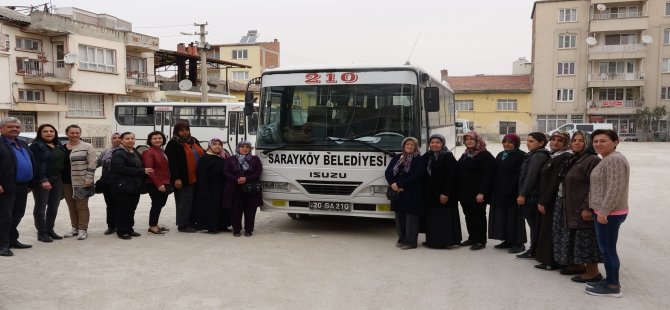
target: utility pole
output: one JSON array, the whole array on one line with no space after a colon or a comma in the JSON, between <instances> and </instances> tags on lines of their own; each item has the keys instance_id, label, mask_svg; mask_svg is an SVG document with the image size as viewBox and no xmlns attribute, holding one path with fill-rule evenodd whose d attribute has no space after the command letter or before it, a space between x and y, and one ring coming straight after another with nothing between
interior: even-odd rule
<instances>
[{"instance_id":1,"label":"utility pole","mask_svg":"<svg viewBox=\"0 0 670 310\"><path fill-rule=\"evenodd\" d=\"M194 26L200 26L200 32L195 34L200 36L200 41L197 47L200 49L200 53L201 85L201 102L208 102L208 92L207 59L206 51L207 49L207 43L205 37L207 33L205 27L208 23L206 22L203 24L194 23Z\"/></svg>"}]
</instances>

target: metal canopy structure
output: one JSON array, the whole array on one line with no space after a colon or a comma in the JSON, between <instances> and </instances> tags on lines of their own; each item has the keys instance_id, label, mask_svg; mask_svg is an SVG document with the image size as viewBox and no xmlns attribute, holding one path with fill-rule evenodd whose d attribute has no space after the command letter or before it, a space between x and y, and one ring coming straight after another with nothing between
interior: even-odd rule
<instances>
[{"instance_id":1,"label":"metal canopy structure","mask_svg":"<svg viewBox=\"0 0 670 310\"><path fill-rule=\"evenodd\" d=\"M185 64L186 60L200 62L200 56L191 54L161 49L155 52L154 61L155 68L177 65L182 62ZM251 68L251 66L246 65L217 59L207 58L207 63L208 67L219 69L226 68Z\"/></svg>"}]
</instances>

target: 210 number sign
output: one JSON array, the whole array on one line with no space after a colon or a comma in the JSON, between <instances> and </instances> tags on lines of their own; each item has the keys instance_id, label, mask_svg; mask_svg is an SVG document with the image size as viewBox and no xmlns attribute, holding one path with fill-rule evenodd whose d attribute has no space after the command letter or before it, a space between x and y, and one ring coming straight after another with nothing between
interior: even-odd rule
<instances>
[{"instance_id":1,"label":"210 number sign","mask_svg":"<svg viewBox=\"0 0 670 310\"><path fill-rule=\"evenodd\" d=\"M358 75L353 72L346 72L339 75L339 76L335 73L327 73L323 75L318 73L309 73L305 75L305 84L320 84L322 83L335 84L340 82L345 83L355 83L358 79Z\"/></svg>"}]
</instances>

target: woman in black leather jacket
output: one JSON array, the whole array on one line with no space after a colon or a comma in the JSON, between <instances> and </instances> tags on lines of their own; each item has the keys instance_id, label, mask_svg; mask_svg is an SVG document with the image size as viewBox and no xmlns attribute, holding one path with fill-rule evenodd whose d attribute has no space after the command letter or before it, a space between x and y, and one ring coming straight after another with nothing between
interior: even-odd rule
<instances>
[{"instance_id":1,"label":"woman in black leather jacket","mask_svg":"<svg viewBox=\"0 0 670 310\"><path fill-rule=\"evenodd\" d=\"M121 133L122 147L114 151L111 161L109 185L111 191L115 197L117 233L119 238L127 240L133 237L140 237L139 233L134 231L134 216L140 196L140 189L144 182L144 175L153 175L153 168L144 168L141 156L134 150L135 140L135 135L130 132Z\"/></svg>"}]
</instances>

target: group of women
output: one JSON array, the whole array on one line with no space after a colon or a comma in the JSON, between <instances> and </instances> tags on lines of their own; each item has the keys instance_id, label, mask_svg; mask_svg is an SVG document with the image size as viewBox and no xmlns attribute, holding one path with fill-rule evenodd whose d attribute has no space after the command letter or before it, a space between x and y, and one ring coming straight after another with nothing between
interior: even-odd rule
<instances>
[{"instance_id":1,"label":"group of women","mask_svg":"<svg viewBox=\"0 0 670 310\"><path fill-rule=\"evenodd\" d=\"M471 250L480 250L486 247L488 227L489 238L503 241L493 247L513 253L520 259L536 259L539 263L534 268L545 270L559 270L562 275L573 275L572 281L586 284L586 292L593 295L621 297L619 278L619 259L616 249L619 227L628 214L628 196L629 166L624 156L615 150L619 140L617 133L611 130L596 130L591 135L577 130L571 137L565 132L556 132L549 137L539 132L530 133L526 139L528 153L520 150L521 138L515 134L507 134L502 141L503 151L493 157L482 138L474 131L465 134L463 140L466 149L458 161L445 147L445 138L439 134L429 137L429 151L420 156L418 140L408 137L402 143L402 152L393 158L386 170L392 209L395 213L398 238L397 246L403 249L416 249L418 233L424 228L426 235L426 246L432 248L450 248L456 245L469 246ZM458 201L463 209L468 235L467 239L462 242ZM607 279L603 277L598 268L598 263L604 263ZM525 245L528 241L525 223L529 226L530 242L527 250ZM487 226L486 207L490 203L489 221Z\"/></svg>"},{"instance_id":2,"label":"group of women","mask_svg":"<svg viewBox=\"0 0 670 310\"><path fill-rule=\"evenodd\" d=\"M148 193L151 199L148 234L164 235L169 229L159 224L160 213L170 194L174 192L177 217L177 229L181 232L193 232L204 230L210 233L229 231L232 224L234 236L240 237L243 228L245 236L253 236L256 209L261 203L261 191L243 191L245 184L259 181L262 168L260 160L251 153L252 145L247 141L240 141L236 149L236 154L231 156L224 149L222 140L215 138L209 141L207 150L203 149L197 139L191 136L188 122L177 122L174 127L173 138L168 141L162 131L151 132L147 138L148 149L141 154L135 148L135 136L133 132L115 133L112 137L112 148L103 151L98 158L93 147L80 139L81 128L75 124L65 128L69 141L64 146L59 142L57 130L50 124L41 125L38 129L36 140L30 146L35 155L38 183L33 193L35 200L34 216L39 241L48 242L65 237L76 237L80 240L86 239L89 220L88 199L95 191L104 193L107 209L107 226L106 235L116 233L119 238L127 240L142 235L134 229L134 216L141 194ZM72 229L62 237L55 233L54 224L61 198L64 197L69 209ZM103 167L102 177L94 184L95 169L99 166Z\"/></svg>"}]
</instances>

